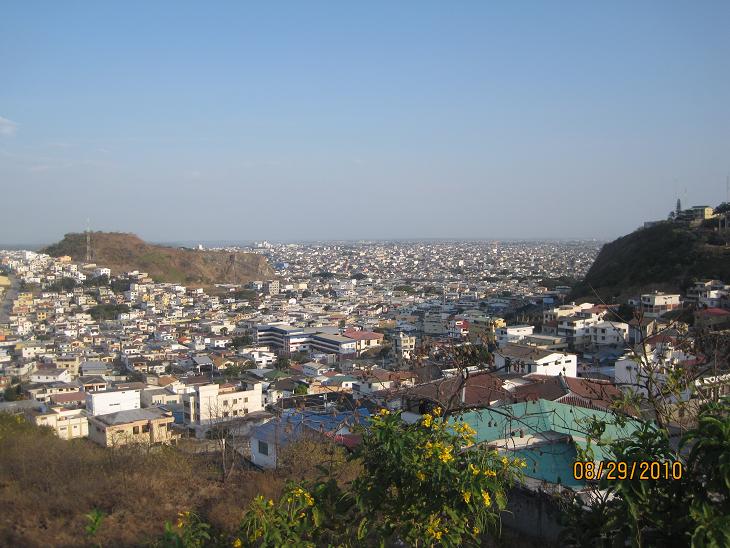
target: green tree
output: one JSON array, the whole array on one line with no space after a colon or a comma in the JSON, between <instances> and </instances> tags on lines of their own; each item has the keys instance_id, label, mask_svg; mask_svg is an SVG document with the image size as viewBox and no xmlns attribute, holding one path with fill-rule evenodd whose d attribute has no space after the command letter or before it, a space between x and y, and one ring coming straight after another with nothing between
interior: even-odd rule
<instances>
[{"instance_id":1,"label":"green tree","mask_svg":"<svg viewBox=\"0 0 730 548\"><path fill-rule=\"evenodd\" d=\"M278 501L258 497L251 505L241 527L241 540L253 545L274 547L283 545L314 546L331 544L341 546L357 546L365 544L406 544L412 546L481 546L484 534L496 534L499 528L499 512L506 507L506 489L521 476L522 460L499 457L495 451L474 446L473 430L465 423L427 413L417 425L406 425L397 414L382 410L373 420L356 457L363 465L363 474L343 489L333 480L291 483Z\"/></svg>"},{"instance_id":2,"label":"green tree","mask_svg":"<svg viewBox=\"0 0 730 548\"><path fill-rule=\"evenodd\" d=\"M681 477L650 479L640 479L637 475L623 479L609 479L605 474L598 482L595 500L588 506L577 500L568 507L564 515L566 527L563 540L569 545L580 546L604 544L642 546L674 546L721 547L730 545L730 401L705 404L700 413L697 427L685 433L679 446L690 448L687 458L671 444L667 431L647 423L631 437L606 444L602 448L612 460L628 463L627 469L631 469L634 463L678 463L682 468ZM589 438L595 442L605 428L606 424L594 423ZM590 450L579 459L592 460Z\"/></svg>"}]
</instances>

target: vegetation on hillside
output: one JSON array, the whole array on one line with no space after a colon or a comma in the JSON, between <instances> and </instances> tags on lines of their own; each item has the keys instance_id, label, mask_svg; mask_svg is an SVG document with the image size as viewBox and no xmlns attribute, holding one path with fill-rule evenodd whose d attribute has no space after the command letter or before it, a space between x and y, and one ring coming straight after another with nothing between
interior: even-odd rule
<instances>
[{"instance_id":1,"label":"vegetation on hillside","mask_svg":"<svg viewBox=\"0 0 730 548\"><path fill-rule=\"evenodd\" d=\"M675 291L683 290L695 279L716 278L725 280L730 279L730 248L718 241L716 233L707 228L691 228L685 225L667 222L633 232L603 246L598 256L582 282L575 286L572 298L590 298L595 296L594 291L609 303L613 299L653 288Z\"/></svg>"}]
</instances>

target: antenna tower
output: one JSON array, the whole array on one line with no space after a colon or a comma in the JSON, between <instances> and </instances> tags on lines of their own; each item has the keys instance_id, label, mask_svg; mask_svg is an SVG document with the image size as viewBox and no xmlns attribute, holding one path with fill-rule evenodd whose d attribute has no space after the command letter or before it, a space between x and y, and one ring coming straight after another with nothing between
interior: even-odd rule
<instances>
[{"instance_id":1,"label":"antenna tower","mask_svg":"<svg viewBox=\"0 0 730 548\"><path fill-rule=\"evenodd\" d=\"M87 217L87 224L85 232L86 246L86 255L85 260L87 264L92 261L91 238L91 233L89 225L89 220Z\"/></svg>"}]
</instances>

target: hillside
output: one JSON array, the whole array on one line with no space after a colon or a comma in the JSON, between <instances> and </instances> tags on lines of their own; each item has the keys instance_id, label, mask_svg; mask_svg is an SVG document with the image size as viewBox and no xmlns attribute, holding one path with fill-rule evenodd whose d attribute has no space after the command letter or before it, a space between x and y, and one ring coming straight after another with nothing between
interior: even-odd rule
<instances>
[{"instance_id":1,"label":"hillside","mask_svg":"<svg viewBox=\"0 0 730 548\"><path fill-rule=\"evenodd\" d=\"M695 279L713 278L730 281L730 248L709 228L693 228L675 223L663 223L652 227L638 230L603 246L598 256L582 282L574 288L572 298L595 299L595 291L608 302L651 290L682 291Z\"/></svg>"},{"instance_id":2,"label":"hillside","mask_svg":"<svg viewBox=\"0 0 730 548\"><path fill-rule=\"evenodd\" d=\"M111 269L113 274L135 270L146 272L157 281L161 281L197 285L210 285L216 283L244 283L257 279L263 279L273 277L273 271L264 256L250 253L231 253L219 251L204 251L160 246L146 243L134 234L124 233L91 232L92 262ZM86 235L82 233L65 234L63 240L42 250L42 252L56 257L68 255L78 262L84 261L86 256Z\"/></svg>"}]
</instances>

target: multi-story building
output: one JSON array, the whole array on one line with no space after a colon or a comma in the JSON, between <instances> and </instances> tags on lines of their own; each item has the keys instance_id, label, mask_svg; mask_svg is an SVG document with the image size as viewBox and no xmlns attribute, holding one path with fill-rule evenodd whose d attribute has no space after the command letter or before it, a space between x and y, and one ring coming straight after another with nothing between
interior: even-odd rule
<instances>
[{"instance_id":1,"label":"multi-story building","mask_svg":"<svg viewBox=\"0 0 730 548\"><path fill-rule=\"evenodd\" d=\"M327 333L321 328L298 328L286 325L274 324L256 325L256 343L267 345L285 355L297 352L320 352L345 356L357 354L357 341L352 338L334 333ZM336 328L329 328L335 331Z\"/></svg>"},{"instance_id":2,"label":"multi-story building","mask_svg":"<svg viewBox=\"0 0 730 548\"><path fill-rule=\"evenodd\" d=\"M644 316L649 317L658 317L670 311L681 308L680 294L667 294L660 292L655 292L648 294L641 294L641 306Z\"/></svg>"},{"instance_id":3,"label":"multi-story building","mask_svg":"<svg viewBox=\"0 0 730 548\"><path fill-rule=\"evenodd\" d=\"M198 385L190 392L183 394L182 399L184 414L184 423L196 437L203 437L212 426L246 416L248 414L263 409L262 383L253 383L244 390L240 385L230 384L210 384Z\"/></svg>"},{"instance_id":4,"label":"multi-story building","mask_svg":"<svg viewBox=\"0 0 730 548\"><path fill-rule=\"evenodd\" d=\"M496 328L496 339L497 343L500 347L510 343L514 343L523 339L527 336L533 334L534 330L534 326L528 325L516 325L512 326L507 326Z\"/></svg>"},{"instance_id":5,"label":"multi-story building","mask_svg":"<svg viewBox=\"0 0 730 548\"><path fill-rule=\"evenodd\" d=\"M29 412L29 419L35 424L39 426L47 426L53 429L58 437L66 440L85 437L88 435L88 421L87 412L82 409L68 409L60 407L51 407L46 410Z\"/></svg>"},{"instance_id":6,"label":"multi-story building","mask_svg":"<svg viewBox=\"0 0 730 548\"><path fill-rule=\"evenodd\" d=\"M129 410L89 417L89 439L104 447L113 447L134 444L148 445L173 443L179 436L172 428L174 418L171 412L162 408L153 407L149 408Z\"/></svg>"},{"instance_id":7,"label":"multi-story building","mask_svg":"<svg viewBox=\"0 0 730 548\"><path fill-rule=\"evenodd\" d=\"M609 346L618 346L623 347L627 342L629 334L629 326L627 323L617 322L602 321L594 324L590 328L591 338L591 342L594 347Z\"/></svg>"},{"instance_id":8,"label":"multi-story building","mask_svg":"<svg viewBox=\"0 0 730 548\"><path fill-rule=\"evenodd\" d=\"M393 351L398 360L409 360L415 351L416 345L416 337L401 331L392 338L393 346Z\"/></svg>"}]
</instances>

